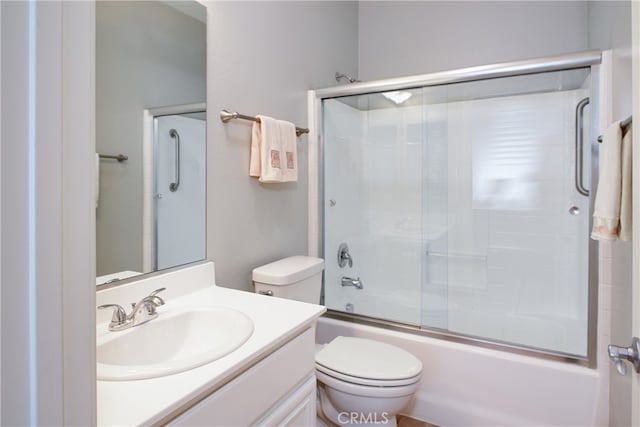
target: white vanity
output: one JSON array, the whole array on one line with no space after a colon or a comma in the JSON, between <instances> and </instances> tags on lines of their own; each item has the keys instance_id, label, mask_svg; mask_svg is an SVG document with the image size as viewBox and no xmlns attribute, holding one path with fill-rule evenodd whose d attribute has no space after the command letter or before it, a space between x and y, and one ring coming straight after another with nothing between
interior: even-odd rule
<instances>
[{"instance_id":1,"label":"white vanity","mask_svg":"<svg viewBox=\"0 0 640 427\"><path fill-rule=\"evenodd\" d=\"M158 318L124 331L112 332L107 329L112 313L108 310L97 310L97 327L98 361L105 365L123 363L115 356L104 357L104 342L118 338L117 334L139 334L141 348L132 348L136 344L123 346L123 352L140 352L141 356L123 360L152 360L154 354L175 343L178 352L184 343L179 340L180 334L167 330L166 341L159 343L157 331L145 346L145 328L152 332L152 326L166 324L191 310L206 313L217 309L238 311L253 322L253 330L249 337L233 351L211 362L172 374L160 373L150 379L100 380L105 374L104 366L98 366L97 398L97 425L202 425L221 426L272 425L298 426L315 425L315 404L316 392L314 356L315 323L325 310L322 306L263 296L216 286L213 262L205 262L97 292L96 304L118 304L125 308L159 288L167 288L160 294L166 303L158 309ZM121 366L125 370L136 371L136 366ZM157 367L163 368L162 361L155 360ZM145 348L152 348L150 355L145 353ZM193 315L189 319L198 319L200 315ZM117 371L118 367L106 366Z\"/></svg>"}]
</instances>

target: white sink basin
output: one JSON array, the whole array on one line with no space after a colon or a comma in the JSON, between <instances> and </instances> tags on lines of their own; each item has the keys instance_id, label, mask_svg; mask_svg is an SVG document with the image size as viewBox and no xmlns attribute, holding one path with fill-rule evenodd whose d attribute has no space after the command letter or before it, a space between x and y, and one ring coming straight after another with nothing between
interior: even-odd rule
<instances>
[{"instance_id":1,"label":"white sink basin","mask_svg":"<svg viewBox=\"0 0 640 427\"><path fill-rule=\"evenodd\" d=\"M144 379L169 375L188 370L214 361L234 351L247 341L253 332L253 322L244 314L236 310L220 307L206 307L208 308L179 309L160 311L159 317L141 325L123 331L106 333L98 337L97 350L97 379L114 381Z\"/></svg>"}]
</instances>

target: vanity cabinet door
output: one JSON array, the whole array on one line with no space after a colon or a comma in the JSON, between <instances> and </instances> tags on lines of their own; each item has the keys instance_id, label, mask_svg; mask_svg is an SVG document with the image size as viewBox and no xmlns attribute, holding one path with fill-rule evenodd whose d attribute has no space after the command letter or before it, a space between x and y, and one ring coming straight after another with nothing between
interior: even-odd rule
<instances>
[{"instance_id":1,"label":"vanity cabinet door","mask_svg":"<svg viewBox=\"0 0 640 427\"><path fill-rule=\"evenodd\" d=\"M256 426L273 427L307 427L316 425L316 377L313 375L279 403L262 419L255 424Z\"/></svg>"},{"instance_id":2,"label":"vanity cabinet door","mask_svg":"<svg viewBox=\"0 0 640 427\"><path fill-rule=\"evenodd\" d=\"M312 376L315 384L315 330L311 327L290 341L227 384L199 402L166 425L173 426L192 426L196 425L219 426L243 426L254 425L267 414L274 410L274 406L285 399L302 383L307 383Z\"/></svg>"}]
</instances>

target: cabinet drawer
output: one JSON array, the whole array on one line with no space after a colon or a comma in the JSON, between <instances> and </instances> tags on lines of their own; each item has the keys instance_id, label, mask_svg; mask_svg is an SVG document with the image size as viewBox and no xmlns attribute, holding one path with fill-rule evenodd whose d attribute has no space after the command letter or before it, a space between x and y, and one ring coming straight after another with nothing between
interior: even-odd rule
<instances>
[{"instance_id":1,"label":"cabinet drawer","mask_svg":"<svg viewBox=\"0 0 640 427\"><path fill-rule=\"evenodd\" d=\"M186 426L203 425L246 426L256 421L277 402L290 392L298 384L306 377L313 373L315 368L315 338L313 328L307 330L281 347L273 353L203 400L167 424L174 426L184 425Z\"/></svg>"}]
</instances>

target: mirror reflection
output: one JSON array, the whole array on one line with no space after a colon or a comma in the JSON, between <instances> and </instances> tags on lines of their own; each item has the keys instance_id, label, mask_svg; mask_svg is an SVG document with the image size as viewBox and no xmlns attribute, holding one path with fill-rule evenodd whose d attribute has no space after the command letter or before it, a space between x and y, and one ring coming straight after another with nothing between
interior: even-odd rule
<instances>
[{"instance_id":1,"label":"mirror reflection","mask_svg":"<svg viewBox=\"0 0 640 427\"><path fill-rule=\"evenodd\" d=\"M97 284L172 267L205 258L206 92L206 8L195 1L99 1L96 5L96 151L97 173L96 226Z\"/></svg>"}]
</instances>

